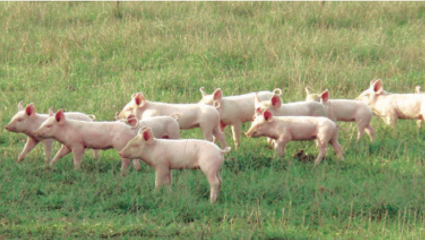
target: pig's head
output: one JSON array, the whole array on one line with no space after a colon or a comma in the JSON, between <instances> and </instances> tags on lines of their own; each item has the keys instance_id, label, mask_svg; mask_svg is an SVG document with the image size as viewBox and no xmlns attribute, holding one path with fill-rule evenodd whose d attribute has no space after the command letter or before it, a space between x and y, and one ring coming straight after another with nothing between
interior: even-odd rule
<instances>
[{"instance_id":1,"label":"pig's head","mask_svg":"<svg viewBox=\"0 0 425 240\"><path fill-rule=\"evenodd\" d=\"M64 131L62 130L65 126L65 114L64 114L62 109L60 109L57 113L53 114L51 110L49 113L49 118L45 121L42 124L38 129L34 131L35 135L41 138L52 138L57 134Z\"/></svg>"},{"instance_id":2,"label":"pig's head","mask_svg":"<svg viewBox=\"0 0 425 240\"><path fill-rule=\"evenodd\" d=\"M137 117L141 110L144 106L146 102L146 100L142 93L136 93L131 96L131 101L124 107L120 113L116 115L116 119L127 119L130 114L134 114Z\"/></svg>"},{"instance_id":3,"label":"pig's head","mask_svg":"<svg viewBox=\"0 0 425 240\"><path fill-rule=\"evenodd\" d=\"M207 105L211 105L212 106L216 100L220 104L223 96L223 93L221 89L222 88L217 88L214 92L213 94L209 95L205 92L203 86L202 88L201 86L200 91L202 95L202 99L199 102L199 103Z\"/></svg>"},{"instance_id":4,"label":"pig's head","mask_svg":"<svg viewBox=\"0 0 425 240\"><path fill-rule=\"evenodd\" d=\"M10 121L5 127L6 131L16 132L18 133L23 132L23 133L35 130L38 126L37 127L37 122L35 121L36 111L34 104L32 103L28 105L24 108L23 105L23 101L20 101L18 105L18 113L15 114Z\"/></svg>"},{"instance_id":5,"label":"pig's head","mask_svg":"<svg viewBox=\"0 0 425 240\"><path fill-rule=\"evenodd\" d=\"M136 158L140 158L145 150L147 148L155 142L155 139L152 131L151 128L146 127L142 127L144 128L141 128L136 136L128 142L124 149L122 149L119 153L120 157L127 158L131 159Z\"/></svg>"},{"instance_id":6,"label":"pig's head","mask_svg":"<svg viewBox=\"0 0 425 240\"><path fill-rule=\"evenodd\" d=\"M256 112L256 113L253 118L253 121L249 129L245 134L247 137L251 137L258 138L256 137L266 136L266 132L269 127L269 125L273 123L273 115L269 109L264 110L266 111L261 111L261 109L257 107Z\"/></svg>"},{"instance_id":7,"label":"pig's head","mask_svg":"<svg viewBox=\"0 0 425 240\"><path fill-rule=\"evenodd\" d=\"M282 104L282 100L279 95L276 95L276 94L268 101L261 101L258 96L258 94L256 94L255 97L255 109L261 108L260 109L262 112L266 110L267 109L276 109L280 108Z\"/></svg>"},{"instance_id":8,"label":"pig's head","mask_svg":"<svg viewBox=\"0 0 425 240\"><path fill-rule=\"evenodd\" d=\"M360 94L355 100L357 100L363 102L369 106L371 107L375 106L377 100L380 96L385 94L381 80L382 79L378 79L376 80L372 80L370 84L370 88L367 89Z\"/></svg>"}]
</instances>

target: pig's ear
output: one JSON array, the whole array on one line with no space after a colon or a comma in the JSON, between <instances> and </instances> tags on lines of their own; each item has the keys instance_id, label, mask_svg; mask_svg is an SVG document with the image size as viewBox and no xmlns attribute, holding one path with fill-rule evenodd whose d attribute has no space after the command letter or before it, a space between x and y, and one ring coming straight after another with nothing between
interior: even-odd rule
<instances>
[{"instance_id":1,"label":"pig's ear","mask_svg":"<svg viewBox=\"0 0 425 240\"><path fill-rule=\"evenodd\" d=\"M276 88L275 90L274 88L273 94L279 96L283 95L282 94L282 90L280 88Z\"/></svg>"},{"instance_id":2,"label":"pig's ear","mask_svg":"<svg viewBox=\"0 0 425 240\"><path fill-rule=\"evenodd\" d=\"M23 100L21 100L18 104L18 111L23 111L24 109L23 104Z\"/></svg>"},{"instance_id":3,"label":"pig's ear","mask_svg":"<svg viewBox=\"0 0 425 240\"><path fill-rule=\"evenodd\" d=\"M257 104L261 103L261 101L258 96L258 93L255 93L255 104Z\"/></svg>"},{"instance_id":4,"label":"pig's ear","mask_svg":"<svg viewBox=\"0 0 425 240\"><path fill-rule=\"evenodd\" d=\"M140 107L144 105L145 101L145 99L142 93L137 93L134 98L136 105Z\"/></svg>"},{"instance_id":5,"label":"pig's ear","mask_svg":"<svg viewBox=\"0 0 425 240\"><path fill-rule=\"evenodd\" d=\"M373 90L377 95L378 93L378 95L383 93L383 86L381 80L382 79L379 79L375 81L373 85Z\"/></svg>"},{"instance_id":6,"label":"pig's ear","mask_svg":"<svg viewBox=\"0 0 425 240\"><path fill-rule=\"evenodd\" d=\"M281 99L278 95L274 95L271 99L271 101L272 105L276 108L280 108L282 104L282 100Z\"/></svg>"},{"instance_id":7,"label":"pig's ear","mask_svg":"<svg viewBox=\"0 0 425 240\"><path fill-rule=\"evenodd\" d=\"M370 83L370 87L372 88L374 84L378 79L374 79L376 80L372 80Z\"/></svg>"},{"instance_id":8,"label":"pig's ear","mask_svg":"<svg viewBox=\"0 0 425 240\"><path fill-rule=\"evenodd\" d=\"M143 137L143 133L148 127L145 126L143 127L140 129L139 128L138 135L139 135Z\"/></svg>"},{"instance_id":9,"label":"pig's ear","mask_svg":"<svg viewBox=\"0 0 425 240\"><path fill-rule=\"evenodd\" d=\"M273 119L273 114L269 111L271 110L266 109L263 114L265 120L269 122L271 122Z\"/></svg>"},{"instance_id":10,"label":"pig's ear","mask_svg":"<svg viewBox=\"0 0 425 240\"><path fill-rule=\"evenodd\" d=\"M306 87L305 90L307 95L310 95L309 88L310 87Z\"/></svg>"},{"instance_id":11,"label":"pig's ear","mask_svg":"<svg viewBox=\"0 0 425 240\"><path fill-rule=\"evenodd\" d=\"M204 89L204 87L202 87L199 89L202 95L202 97L205 97L207 94Z\"/></svg>"},{"instance_id":12,"label":"pig's ear","mask_svg":"<svg viewBox=\"0 0 425 240\"><path fill-rule=\"evenodd\" d=\"M55 118L58 123L63 124L65 121L65 116L62 109L61 109L55 114Z\"/></svg>"},{"instance_id":13,"label":"pig's ear","mask_svg":"<svg viewBox=\"0 0 425 240\"><path fill-rule=\"evenodd\" d=\"M35 107L33 103L30 104L26 107L25 111L28 116L34 116L36 112L36 111Z\"/></svg>"},{"instance_id":14,"label":"pig's ear","mask_svg":"<svg viewBox=\"0 0 425 240\"><path fill-rule=\"evenodd\" d=\"M322 103L326 103L328 101L329 97L329 92L327 88L320 96L321 100Z\"/></svg>"},{"instance_id":15,"label":"pig's ear","mask_svg":"<svg viewBox=\"0 0 425 240\"><path fill-rule=\"evenodd\" d=\"M153 133L151 129L149 128L147 128L143 131L142 136L145 142L146 141L147 143L151 143L154 139Z\"/></svg>"},{"instance_id":16,"label":"pig's ear","mask_svg":"<svg viewBox=\"0 0 425 240\"><path fill-rule=\"evenodd\" d=\"M116 112L115 116L115 120L119 120L119 118L120 112Z\"/></svg>"},{"instance_id":17,"label":"pig's ear","mask_svg":"<svg viewBox=\"0 0 425 240\"><path fill-rule=\"evenodd\" d=\"M49 110L49 115L50 117L54 115L53 107L50 107Z\"/></svg>"},{"instance_id":18,"label":"pig's ear","mask_svg":"<svg viewBox=\"0 0 425 240\"><path fill-rule=\"evenodd\" d=\"M254 114L252 117L252 121L256 121L255 120L257 116L257 114Z\"/></svg>"},{"instance_id":19,"label":"pig's ear","mask_svg":"<svg viewBox=\"0 0 425 240\"><path fill-rule=\"evenodd\" d=\"M256 109L255 115L257 116L262 115L262 112L260 107Z\"/></svg>"},{"instance_id":20,"label":"pig's ear","mask_svg":"<svg viewBox=\"0 0 425 240\"><path fill-rule=\"evenodd\" d=\"M127 118L127 123L128 121L129 125L134 127L137 126L138 122L138 121L135 115L134 114L130 114Z\"/></svg>"},{"instance_id":21,"label":"pig's ear","mask_svg":"<svg viewBox=\"0 0 425 240\"><path fill-rule=\"evenodd\" d=\"M219 88L215 90L213 94L213 100L216 101L221 102L223 95L221 88Z\"/></svg>"}]
</instances>

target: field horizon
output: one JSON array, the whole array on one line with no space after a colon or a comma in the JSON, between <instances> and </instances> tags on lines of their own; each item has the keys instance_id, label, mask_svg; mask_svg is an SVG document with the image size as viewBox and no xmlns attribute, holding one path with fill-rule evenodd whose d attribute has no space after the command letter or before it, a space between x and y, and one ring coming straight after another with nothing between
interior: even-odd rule
<instances>
[{"instance_id":1,"label":"field horizon","mask_svg":"<svg viewBox=\"0 0 425 240\"><path fill-rule=\"evenodd\" d=\"M45 166L43 147L38 146L18 165L16 160L25 143L25 135L8 132L3 128L16 113L18 102L34 103L38 113L47 113L49 107L92 114L100 121L113 121L115 116L130 100L133 93L142 92L148 100L175 103L197 103L201 100L200 86L209 94L220 87L227 96L281 88L284 103L304 100L307 85L315 92L330 90L330 98L353 99L369 86L371 80L381 78L386 91L401 93L413 93L416 85L425 86L425 2L325 2L243 2L43 2L2 2L0 6L0 25L5 29L0 40L0 93L4 102L0 105L1 126L0 145L0 239L34 238L51 239L63 238L230 239L422 239L425 234L425 178L424 174L425 132L417 129L415 121L399 121L397 129L388 128L381 119L374 117L372 125L377 131L376 141L370 143L367 135L356 143L357 128L354 123L342 123L339 137L346 160L340 163L331 147L320 167L300 161L294 156L299 149L314 157L319 153L313 142L289 142L284 158L273 158L273 150L266 146L266 138L250 139L242 135L241 150L235 151L229 127L225 131L227 143L232 147L220 172L223 182L218 202L209 204L209 185L202 172L190 170L174 171L172 190L163 189L154 193L154 170L144 163L139 173L130 165L127 177L120 177L121 161L116 150L101 151L99 160L93 160L90 150L85 152L80 171L73 170L72 155L65 156L53 167ZM200 129L181 131L181 138L204 139ZM55 141L52 156L60 145ZM242 128L245 132L250 124L246 123Z\"/></svg>"}]
</instances>

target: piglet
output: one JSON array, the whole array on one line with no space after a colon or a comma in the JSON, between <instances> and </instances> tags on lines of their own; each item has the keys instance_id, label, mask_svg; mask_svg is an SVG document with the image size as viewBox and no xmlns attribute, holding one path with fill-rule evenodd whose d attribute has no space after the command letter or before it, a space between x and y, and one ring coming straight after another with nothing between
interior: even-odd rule
<instances>
[{"instance_id":1,"label":"piglet","mask_svg":"<svg viewBox=\"0 0 425 240\"><path fill-rule=\"evenodd\" d=\"M387 125L390 125L395 128L397 124L398 119L413 119L417 120L417 126L420 127L423 120L424 122L425 108L425 94L397 94L388 92L383 89L383 85L381 79L371 81L369 89L362 92L356 99L363 102L369 106L375 114L383 119Z\"/></svg>"},{"instance_id":2,"label":"piglet","mask_svg":"<svg viewBox=\"0 0 425 240\"><path fill-rule=\"evenodd\" d=\"M319 154L315 161L315 165L318 165L326 154L327 150L327 144L330 143L336 153L339 160L344 160L342 148L338 141L338 129L335 123L329 119L324 117L301 117L297 116L285 117L274 117L271 111L267 109L262 112L259 108L257 111L255 117L250 128L246 133L247 137L256 137L266 136L275 140L275 150L277 156L283 156L286 145L289 141L310 140L317 140L319 150Z\"/></svg>"},{"instance_id":3,"label":"piglet","mask_svg":"<svg viewBox=\"0 0 425 240\"><path fill-rule=\"evenodd\" d=\"M281 99L279 95L275 95L267 101L263 101L257 96L255 99L255 109L260 108L261 112L267 109L276 116L320 116L327 117L328 115L326 107L319 103L311 101L307 102L305 101L295 102L283 104Z\"/></svg>"},{"instance_id":4,"label":"piglet","mask_svg":"<svg viewBox=\"0 0 425 240\"><path fill-rule=\"evenodd\" d=\"M370 123L372 119L373 115L371 108L366 104L362 102L354 100L344 99L329 99L329 91L327 90L320 94L312 94L307 87L306 90L307 95L306 100L311 101L319 102L323 104L327 107L328 114L328 118L335 122L337 121L350 122L356 122L358 128L358 132L357 139L358 140L363 136L365 131L369 135L370 141L373 141L376 131L371 127Z\"/></svg>"},{"instance_id":5,"label":"piglet","mask_svg":"<svg viewBox=\"0 0 425 240\"><path fill-rule=\"evenodd\" d=\"M206 140L213 141L213 136L220 141L222 148L227 146L224 134L220 128L220 118L219 114L215 108L211 106L198 104L173 104L147 101L142 93L132 94L132 99L123 109L118 115L118 118L122 119L126 119L130 114L134 114L139 120L155 116L168 116L172 114L179 114L180 118L177 120L181 129L190 129L198 127L203 131Z\"/></svg>"},{"instance_id":6,"label":"piglet","mask_svg":"<svg viewBox=\"0 0 425 240\"><path fill-rule=\"evenodd\" d=\"M179 125L177 121L179 118L179 114L173 114L169 116L159 116L146 118L139 121L133 114L130 114L125 122L131 126L133 130L137 133L140 129L144 127L148 127L152 129L155 138L170 139L180 139L180 130Z\"/></svg>"},{"instance_id":7,"label":"piglet","mask_svg":"<svg viewBox=\"0 0 425 240\"><path fill-rule=\"evenodd\" d=\"M171 185L172 181L171 174L171 169L201 169L207 178L211 188L210 197L212 204L217 200L221 185L222 180L219 174L220 169L224 161L224 155L230 151L230 146L223 151L213 143L203 140L190 139L180 140L158 139L154 138L151 128L142 128L136 137L129 141L125 148L120 151L120 156L124 159L140 158L155 169L156 180L155 181L155 188L158 189L164 184Z\"/></svg>"},{"instance_id":8,"label":"piglet","mask_svg":"<svg viewBox=\"0 0 425 240\"><path fill-rule=\"evenodd\" d=\"M21 162L26 156L37 144L41 142L44 146L45 158L46 163L50 162L52 147L52 139L48 139L40 138L34 135L33 131L40 127L43 122L48 118L49 114L40 114L36 113L35 105L32 103L23 108L23 101L18 102L18 113L15 114L10 121L4 128L8 131L18 133L24 133L27 137L26 145L18 157L17 162ZM64 114L69 118L82 121L91 122L95 119L95 115L87 115L82 113L76 112L68 112ZM98 159L98 152L93 150L93 157ZM65 146L61 146L61 150L59 152L63 151L63 148L67 148ZM53 111L49 108L49 112ZM56 159L57 155L53 158Z\"/></svg>"},{"instance_id":9,"label":"piglet","mask_svg":"<svg viewBox=\"0 0 425 240\"><path fill-rule=\"evenodd\" d=\"M200 90L203 99L199 102L200 104L213 105L215 101L220 107L220 116L221 120L220 122L222 131L228 125L230 125L232 130L234 143L236 149L239 149L240 145L241 127L243 123L247 122L252 121L252 114L255 110L254 100L255 96L255 93L246 94L234 96L229 96L223 97L223 91L219 88L215 90L213 94L209 95L205 92L203 86ZM275 89L273 93L268 91L262 91L257 94L259 99L263 100L270 99L274 94L280 96L282 92L280 89Z\"/></svg>"},{"instance_id":10,"label":"piglet","mask_svg":"<svg viewBox=\"0 0 425 240\"><path fill-rule=\"evenodd\" d=\"M63 112L63 110L59 110L57 113L49 117L38 129L34 131L34 135L40 138L53 138L63 144L67 148L63 148L58 153L54 160L52 160L51 165L55 164L59 158L64 157L72 151L74 161L75 169L79 169L81 164L82 157L86 148L104 150L114 148L119 151L123 149L129 140L133 138L136 135L129 125L119 121L109 122L86 122L69 119ZM122 159L122 176L124 176L130 159ZM133 163L136 169L140 170L140 166L138 161L134 159Z\"/></svg>"}]
</instances>

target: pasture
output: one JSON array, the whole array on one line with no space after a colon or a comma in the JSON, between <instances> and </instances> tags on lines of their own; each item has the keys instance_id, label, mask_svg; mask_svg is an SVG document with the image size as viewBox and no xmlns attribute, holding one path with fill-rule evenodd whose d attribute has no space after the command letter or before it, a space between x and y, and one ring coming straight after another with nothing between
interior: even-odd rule
<instances>
[{"instance_id":1,"label":"pasture","mask_svg":"<svg viewBox=\"0 0 425 240\"><path fill-rule=\"evenodd\" d=\"M43 147L37 146L20 165L15 162L25 143L25 135L6 132L4 126L17 111L17 103L24 99L24 105L34 102L38 112L46 113L50 107L96 115L97 120L111 121L135 92L143 92L148 100L176 103L195 103L201 99L200 86L210 93L220 87L227 96L262 90L283 89L283 102L304 101L306 85L316 92L330 89L330 98L354 98L367 88L372 79L381 78L387 91L412 94L416 85L425 86L425 2L328 2L323 6L318 2L171 2L68 2L2 2L0 6L0 93L2 101L0 105L0 239L25 238L70 238L251 239L423 239L425 219L425 132L416 128L415 121L400 121L397 130L386 127L381 119L374 117L372 125L377 131L376 140L370 144L367 135L357 142L355 124L342 123L339 138L344 150L345 162L339 162L331 148L320 166L299 161L293 154L302 149L315 157L318 152L313 142L289 142L284 159L273 158L273 151L267 147L265 138L249 139L243 136L240 150L229 153L221 170L223 183L218 202L209 204L209 185L202 172L193 170L173 171L172 192L164 189L154 193L154 170L143 163L140 173L131 166L126 177L120 177L121 162L116 150L101 151L100 160L94 160L89 149L83 158L81 171L74 171L71 154L62 159L52 168L44 164ZM182 138L204 138L200 129L181 131ZM233 147L230 131L229 127L225 131L228 144ZM55 142L53 154L60 147Z\"/></svg>"}]
</instances>

